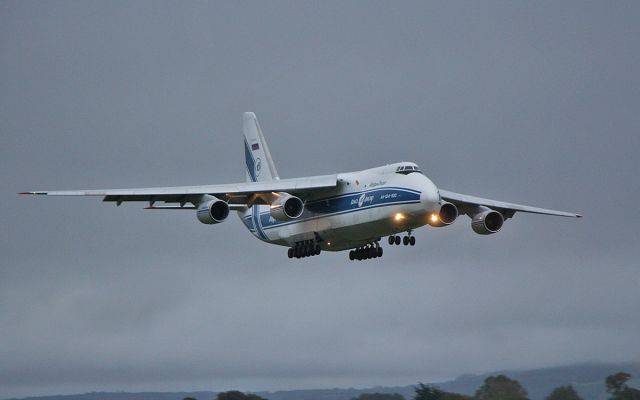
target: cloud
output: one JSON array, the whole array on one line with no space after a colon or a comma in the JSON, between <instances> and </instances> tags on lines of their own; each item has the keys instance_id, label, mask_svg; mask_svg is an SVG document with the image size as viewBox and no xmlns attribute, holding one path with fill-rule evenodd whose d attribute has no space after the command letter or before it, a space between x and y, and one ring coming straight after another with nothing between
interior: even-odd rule
<instances>
[{"instance_id":1,"label":"cloud","mask_svg":"<svg viewBox=\"0 0 640 400\"><path fill-rule=\"evenodd\" d=\"M200 4L180 5L56 4L4 3L0 15L0 48L6 56L0 68L0 181L2 204L0 211L0 397L90 390L265 389L402 384L489 370L546 366L596 359L614 361L637 359L638 315L637 228L631 212L640 191L636 183L638 136L635 42L638 10L635 5L597 6L491 4L478 7L406 3L404 7L352 4ZM383 259L353 264L341 252L299 261L287 260L284 248L260 243L235 219L218 226L204 226L190 213L146 213L135 205L111 206L89 199L22 198L13 194L22 190L202 184L242 180L241 112L256 111L283 178L361 169L399 160L415 160L437 185L455 191L586 214L581 221L517 214L498 235L483 238L471 232L466 216L446 229L423 228L416 232L416 248L387 248Z\"/></svg>"}]
</instances>

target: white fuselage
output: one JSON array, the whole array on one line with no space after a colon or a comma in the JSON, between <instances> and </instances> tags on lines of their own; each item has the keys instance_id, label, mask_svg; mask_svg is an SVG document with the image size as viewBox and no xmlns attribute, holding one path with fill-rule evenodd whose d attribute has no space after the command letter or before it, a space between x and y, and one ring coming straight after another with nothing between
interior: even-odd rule
<instances>
[{"instance_id":1,"label":"white fuselage","mask_svg":"<svg viewBox=\"0 0 640 400\"><path fill-rule=\"evenodd\" d=\"M414 172L407 174L396 173L397 167L408 163L401 163L350 173L338 174L338 186L306 200L304 213L298 218L285 221L275 220L270 213L270 205L256 205L238 213L243 222L253 235L266 242L291 247L298 241L313 240L321 246L323 250L335 251L359 247L377 240L382 237L417 228L426 224L430 215L440 211L441 200L437 188L426 176L419 172Z\"/></svg>"}]
</instances>

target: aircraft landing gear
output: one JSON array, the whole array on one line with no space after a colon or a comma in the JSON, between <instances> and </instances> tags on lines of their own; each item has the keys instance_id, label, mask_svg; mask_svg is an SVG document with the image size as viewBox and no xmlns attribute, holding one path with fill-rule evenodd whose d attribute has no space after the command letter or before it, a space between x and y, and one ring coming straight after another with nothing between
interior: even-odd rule
<instances>
[{"instance_id":1,"label":"aircraft landing gear","mask_svg":"<svg viewBox=\"0 0 640 400\"><path fill-rule=\"evenodd\" d=\"M388 241L389 245L400 245L401 243L406 246L409 245L414 246L416 242L416 241L415 237L411 235L411 231L408 231L406 236L404 236L401 240L401 237L397 235L393 235L389 236Z\"/></svg>"},{"instance_id":2,"label":"aircraft landing gear","mask_svg":"<svg viewBox=\"0 0 640 400\"><path fill-rule=\"evenodd\" d=\"M293 247L288 249L287 254L288 258L298 258L296 259L307 257L319 255L321 253L321 249L320 245L313 240L306 240L304 241L296 242Z\"/></svg>"},{"instance_id":3,"label":"aircraft landing gear","mask_svg":"<svg viewBox=\"0 0 640 400\"><path fill-rule=\"evenodd\" d=\"M358 248L349 252L349 259L353 261L354 260L363 260L375 258L382 257L383 253L383 249L382 248L377 241L376 242L367 244L366 246Z\"/></svg>"}]
</instances>

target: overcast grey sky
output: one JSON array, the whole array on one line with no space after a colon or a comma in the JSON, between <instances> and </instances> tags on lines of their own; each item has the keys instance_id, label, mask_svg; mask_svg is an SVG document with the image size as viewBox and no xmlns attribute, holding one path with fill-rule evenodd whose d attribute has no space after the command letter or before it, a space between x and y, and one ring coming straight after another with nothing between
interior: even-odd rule
<instances>
[{"instance_id":1,"label":"overcast grey sky","mask_svg":"<svg viewBox=\"0 0 640 400\"><path fill-rule=\"evenodd\" d=\"M592 360L640 360L640 235L637 204L640 193L640 2L598 2L63 2L2 1L0 11L0 397L101 390L275 389L408 384L506 368L540 367ZM283 248L256 241L235 217L217 227L200 224L191 212L145 212L138 204L117 207L89 198L24 198L14 194L24 190L98 188L222 183L244 180L241 120L243 110L257 113L282 177L290 177L350 171L403 160L414 160L439 187L454 191L584 214L583 220L517 214L496 236L474 235L466 216L447 229L420 228L414 248L386 248L385 258L359 263L348 262L346 252L290 262Z\"/></svg>"}]
</instances>

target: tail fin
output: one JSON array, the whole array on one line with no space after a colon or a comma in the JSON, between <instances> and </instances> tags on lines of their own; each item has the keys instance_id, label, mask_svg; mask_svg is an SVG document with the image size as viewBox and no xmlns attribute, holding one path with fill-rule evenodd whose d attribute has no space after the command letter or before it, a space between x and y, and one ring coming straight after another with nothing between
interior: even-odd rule
<instances>
[{"instance_id":1,"label":"tail fin","mask_svg":"<svg viewBox=\"0 0 640 400\"><path fill-rule=\"evenodd\" d=\"M272 159L270 152L259 125L255 114L251 112L245 112L243 115L243 128L245 152L246 172L246 181L251 182L276 180L280 179Z\"/></svg>"}]
</instances>

